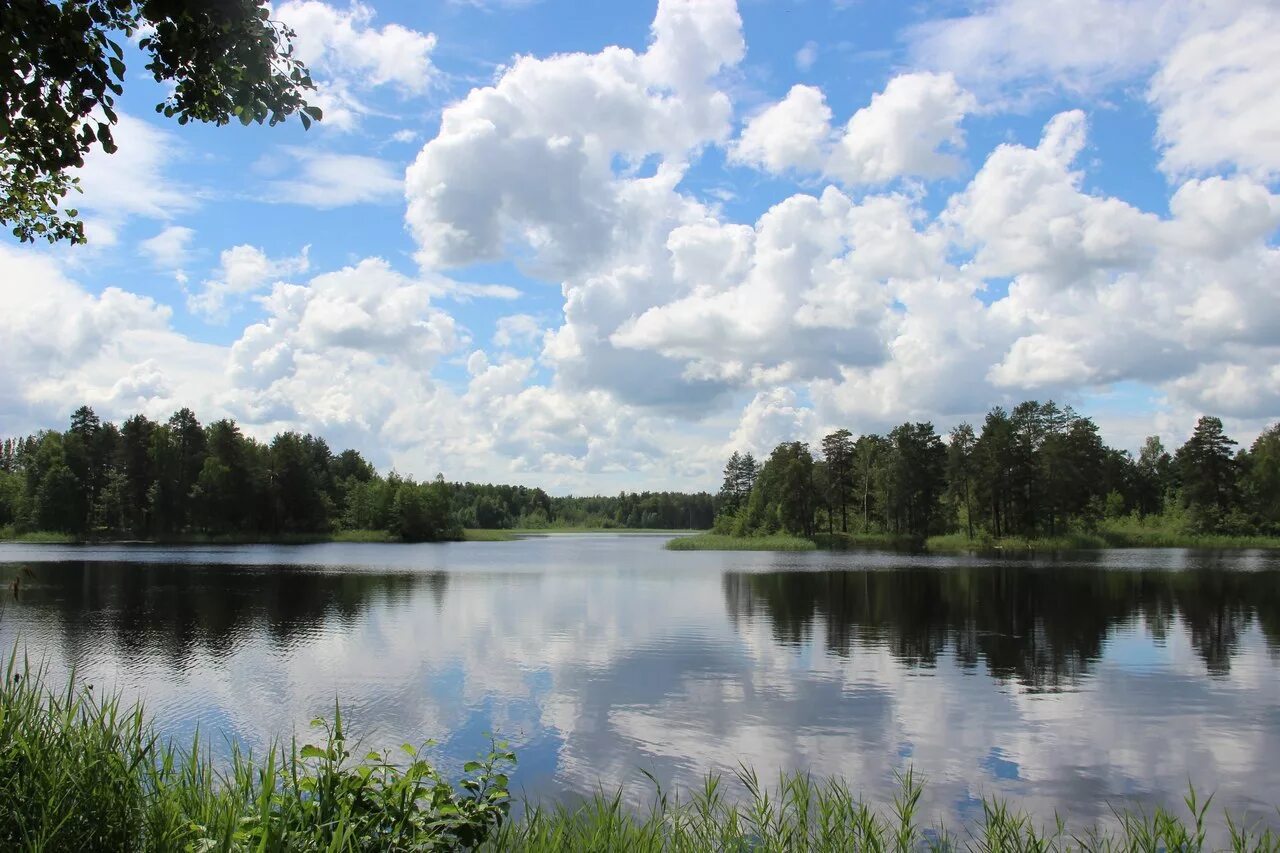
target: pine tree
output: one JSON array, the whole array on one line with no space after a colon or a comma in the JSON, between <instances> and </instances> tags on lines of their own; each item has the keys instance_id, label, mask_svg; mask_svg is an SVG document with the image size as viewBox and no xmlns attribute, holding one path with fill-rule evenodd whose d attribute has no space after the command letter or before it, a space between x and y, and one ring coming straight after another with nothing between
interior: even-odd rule
<instances>
[{"instance_id":1,"label":"pine tree","mask_svg":"<svg viewBox=\"0 0 1280 853\"><path fill-rule=\"evenodd\" d=\"M827 470L827 481L831 494L831 501L834 506L839 508L841 519L841 533L848 533L847 512L849 497L852 486L854 445L851 432L846 429L840 429L824 437L822 441L822 450Z\"/></svg>"},{"instance_id":2,"label":"pine tree","mask_svg":"<svg viewBox=\"0 0 1280 853\"><path fill-rule=\"evenodd\" d=\"M1192 435L1176 454L1175 462L1181 482L1183 503L1190 509L1197 525L1201 530L1210 531L1219 529L1236 496L1238 469L1231 449L1238 443L1226 436L1221 419L1210 416L1201 416Z\"/></svg>"}]
</instances>

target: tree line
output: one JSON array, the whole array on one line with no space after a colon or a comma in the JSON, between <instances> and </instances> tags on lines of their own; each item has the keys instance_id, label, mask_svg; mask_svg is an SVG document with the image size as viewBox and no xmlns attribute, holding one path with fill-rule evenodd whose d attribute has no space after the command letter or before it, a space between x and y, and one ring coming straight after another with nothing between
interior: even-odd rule
<instances>
[{"instance_id":1,"label":"tree line","mask_svg":"<svg viewBox=\"0 0 1280 853\"><path fill-rule=\"evenodd\" d=\"M162 423L137 414L116 426L84 405L71 416L69 428L0 441L0 526L18 533L41 530L91 536L172 537L193 534L248 536L330 533L341 530L380 530L410 542L460 538L464 527L496 529L518 527L707 528L713 523L714 506L711 494L625 492L615 497L553 497L537 487L445 482L443 475L422 483L393 471L383 476L355 449L334 453L322 437L285 431L264 443L244 434L234 421L222 419L203 426L192 411L184 407Z\"/></svg>"},{"instance_id":2,"label":"tree line","mask_svg":"<svg viewBox=\"0 0 1280 853\"><path fill-rule=\"evenodd\" d=\"M843 428L824 437L816 451L803 442L780 443L762 463L749 453L734 453L725 466L723 484L717 495L717 531L739 535L785 532L811 537L817 533L882 534L917 538L960 532L970 537L1053 537L1078 529L1093 529L1106 519L1155 517L1193 534L1280 535L1280 423L1263 432L1249 448L1238 448L1218 417L1202 416L1188 440L1171 455L1156 436L1147 438L1138 456L1105 445L1093 420L1055 402L1026 401L1009 410L993 407L977 430L969 423L958 424L944 439L929 422L901 424L886 435L855 435Z\"/></svg>"}]
</instances>

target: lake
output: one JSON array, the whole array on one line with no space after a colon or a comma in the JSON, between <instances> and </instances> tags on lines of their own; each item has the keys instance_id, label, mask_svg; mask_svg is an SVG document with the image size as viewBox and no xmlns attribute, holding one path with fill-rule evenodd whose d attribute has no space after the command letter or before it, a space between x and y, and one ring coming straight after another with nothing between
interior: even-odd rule
<instances>
[{"instance_id":1,"label":"lake","mask_svg":"<svg viewBox=\"0 0 1280 853\"><path fill-rule=\"evenodd\" d=\"M782 768L843 775L871 800L882 801L896 790L894 774L910 766L927 777L925 813L952 824L981 815L981 796L1000 793L1047 818L1058 812L1084 823L1108 817L1111 806L1180 802L1188 781L1218 793L1214 803L1276 822L1280 775L1280 554L1138 550L995 558L854 551L839 553L666 552L662 536L561 535L495 543L197 547L0 545L0 581L23 575L17 600L7 593L0 614L0 641L8 651L16 640L60 674L73 666L86 681L142 698L164 732L189 740L197 728L225 750L225 734L253 747L298 730L340 701L351 728L371 748L435 738L439 760L453 769L485 747L487 731L508 738L520 757L512 786L532 798L563 799L624 785L632 802L644 802L651 790L642 769L665 783L697 783L708 769L731 773L742 760L769 777Z\"/></svg>"}]
</instances>

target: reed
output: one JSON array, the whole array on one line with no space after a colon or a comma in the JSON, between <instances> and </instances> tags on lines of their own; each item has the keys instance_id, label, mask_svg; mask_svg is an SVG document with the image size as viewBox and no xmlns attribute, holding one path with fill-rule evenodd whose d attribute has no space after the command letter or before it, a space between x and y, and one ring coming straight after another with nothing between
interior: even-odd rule
<instances>
[{"instance_id":1,"label":"reed","mask_svg":"<svg viewBox=\"0 0 1280 853\"><path fill-rule=\"evenodd\" d=\"M858 548L905 549L919 548L921 543L917 538L889 533L869 532L858 533L854 532L847 533L839 532L830 533L818 532L812 537L818 548L837 550Z\"/></svg>"},{"instance_id":2,"label":"reed","mask_svg":"<svg viewBox=\"0 0 1280 853\"><path fill-rule=\"evenodd\" d=\"M519 537L510 530L504 529L492 529L468 528L463 531L463 541L491 542L508 541L514 541Z\"/></svg>"},{"instance_id":3,"label":"reed","mask_svg":"<svg viewBox=\"0 0 1280 853\"><path fill-rule=\"evenodd\" d=\"M47 689L43 670L11 655L0 692L0 849L90 851L351 851L476 849L506 817L510 804L507 769L516 759L502 742L487 755L466 765L461 780L450 782L414 747L355 755L336 707L332 721L314 720L317 743L275 743L259 757L234 749L229 763L216 764L197 734L189 749L159 739L140 705L124 706L117 696L101 696L72 677L64 689Z\"/></svg>"},{"instance_id":4,"label":"reed","mask_svg":"<svg viewBox=\"0 0 1280 853\"><path fill-rule=\"evenodd\" d=\"M351 743L338 708L331 721L313 720L316 743L277 743L258 756L233 749L229 761L215 762L197 734L185 749L158 738L141 705L127 705L71 678L63 688L47 688L44 671L13 654L0 687L0 849L44 851L528 851L677 851L684 853L707 851L865 851L903 853L917 850L1058 853L1077 851L1201 853L1212 848L1208 827L1211 801L1191 788L1184 813L1117 810L1109 827L1068 828L1061 819L1045 825L996 798L985 800L982 817L954 829L922 820L923 781L908 769L893 800L877 808L859 798L841 778L819 780L802 773L783 774L769 786L745 765L736 772L737 789L731 793L721 776L709 775L692 792L667 791L650 775L654 794L647 808L631 809L620 792L597 794L580 807L527 805L522 816L511 820L508 771L516 759L503 743L464 767L461 780L449 781L414 747L364 753ZM1272 827L1243 824L1227 813L1220 849L1280 853L1280 838Z\"/></svg>"},{"instance_id":5,"label":"reed","mask_svg":"<svg viewBox=\"0 0 1280 853\"><path fill-rule=\"evenodd\" d=\"M764 786L751 769L742 768L736 773L746 797L728 797L720 777L710 776L687 798L663 792L659 786L648 808L637 812L625 807L621 793L599 792L582 807L530 808L521 820L502 824L481 849L533 853L618 850L639 853L722 851L758 851L762 853L860 851L879 853L922 851L985 853L1063 853L1070 851L1118 853L1200 853L1213 849L1270 853L1280 850L1280 838L1271 827L1244 826L1227 814L1225 836L1217 847L1209 842L1207 825L1211 798L1204 799L1191 787L1183 816L1158 807L1149 813L1116 810L1111 827L1069 828L1060 818L1047 825L995 798L984 800L982 818L953 829L921 820L922 781L910 771L899 777L900 789L892 801L877 809L856 796L841 779L816 780L805 774L783 774L773 786Z\"/></svg>"},{"instance_id":6,"label":"reed","mask_svg":"<svg viewBox=\"0 0 1280 853\"><path fill-rule=\"evenodd\" d=\"M805 538L783 534L747 537L709 533L699 535L674 537L666 543L665 549L675 551L810 551L817 547L813 540Z\"/></svg>"},{"instance_id":7,"label":"reed","mask_svg":"<svg viewBox=\"0 0 1280 853\"><path fill-rule=\"evenodd\" d=\"M1215 534L1198 534L1154 528L1112 528L1103 525L1094 531L1075 531L1052 537L977 537L970 540L963 532L929 537L925 544L927 550L936 552L951 551L1032 551L1097 550L1117 548L1184 548L1217 550L1240 549L1280 549L1280 537Z\"/></svg>"},{"instance_id":8,"label":"reed","mask_svg":"<svg viewBox=\"0 0 1280 853\"><path fill-rule=\"evenodd\" d=\"M5 526L0 526L0 541L11 541L23 543L50 544L65 544L77 541L75 537L71 534L53 531L40 531L18 532L12 524Z\"/></svg>"}]
</instances>

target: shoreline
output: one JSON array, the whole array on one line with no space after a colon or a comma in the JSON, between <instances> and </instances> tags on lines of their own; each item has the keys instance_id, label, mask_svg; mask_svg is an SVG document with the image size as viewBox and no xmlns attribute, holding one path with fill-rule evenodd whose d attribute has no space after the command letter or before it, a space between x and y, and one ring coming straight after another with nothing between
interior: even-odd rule
<instances>
[{"instance_id":1,"label":"shoreline","mask_svg":"<svg viewBox=\"0 0 1280 853\"><path fill-rule=\"evenodd\" d=\"M818 534L811 538L781 534L768 536L746 537L718 534L698 534L668 543L666 549L674 551L798 551L864 549L907 550L931 553L1031 553L1049 551L1123 550L1128 549L1280 550L1280 537L1176 534L1166 531L1135 533L1128 531L1104 531L1034 539L1018 537L969 539L961 534L934 535L923 541L886 534L845 535L841 534Z\"/></svg>"},{"instance_id":2,"label":"shoreline","mask_svg":"<svg viewBox=\"0 0 1280 853\"><path fill-rule=\"evenodd\" d=\"M204 546L221 545L303 545L336 543L409 544L437 544L443 542L513 542L521 539L594 534L624 536L671 536L664 549L671 551L759 551L792 552L859 549L905 550L930 553L1033 553L1037 552L1142 549L1255 550L1280 550L1280 537L1178 534L1168 531L1103 531L1033 539L1014 537L969 539L962 534L935 535L923 541L889 534L815 534L812 538L781 534L747 537L684 529L566 527L562 528L464 529L461 538L418 542L405 541L381 530L348 530L325 534L287 534L256 536L194 534L174 537L146 538L85 537L43 530L0 538L0 544Z\"/></svg>"},{"instance_id":3,"label":"shoreline","mask_svg":"<svg viewBox=\"0 0 1280 853\"><path fill-rule=\"evenodd\" d=\"M614 528L564 527L566 528L464 529L460 538L439 540L407 541L380 530L347 530L330 533L308 533L265 535L201 534L153 538L125 538L84 536L50 531L39 531L0 537L0 543L81 545L292 545L338 543L423 544L447 542L509 542L524 538L587 534L632 535L669 535L683 537L695 535L704 531L686 529Z\"/></svg>"}]
</instances>

